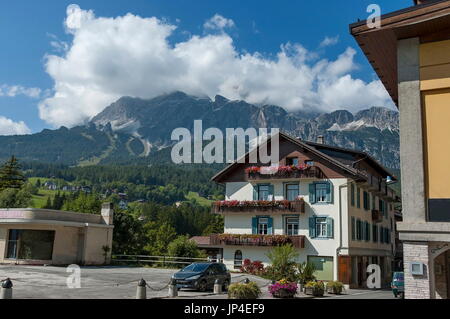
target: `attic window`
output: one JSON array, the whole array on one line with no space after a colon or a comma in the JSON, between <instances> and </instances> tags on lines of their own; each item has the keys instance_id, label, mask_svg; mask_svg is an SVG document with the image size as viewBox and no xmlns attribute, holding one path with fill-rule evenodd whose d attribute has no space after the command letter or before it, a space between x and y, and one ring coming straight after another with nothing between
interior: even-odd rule
<instances>
[{"instance_id":1,"label":"attic window","mask_svg":"<svg viewBox=\"0 0 450 319\"><path fill-rule=\"evenodd\" d=\"M289 166L291 165L298 166L299 162L298 158L296 157L289 157L291 158L286 158L286 165Z\"/></svg>"}]
</instances>

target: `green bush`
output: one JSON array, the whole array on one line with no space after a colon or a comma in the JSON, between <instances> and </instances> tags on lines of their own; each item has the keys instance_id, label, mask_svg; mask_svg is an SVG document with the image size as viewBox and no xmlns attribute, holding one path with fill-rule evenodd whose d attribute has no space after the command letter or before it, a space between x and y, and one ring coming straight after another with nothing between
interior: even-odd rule
<instances>
[{"instance_id":1,"label":"green bush","mask_svg":"<svg viewBox=\"0 0 450 319\"><path fill-rule=\"evenodd\" d=\"M248 283L235 283L230 285L228 289L228 298L231 299L257 299L261 295L261 291L260 289L255 282L250 282Z\"/></svg>"},{"instance_id":2,"label":"green bush","mask_svg":"<svg viewBox=\"0 0 450 319\"><path fill-rule=\"evenodd\" d=\"M314 274L316 270L316 268L314 264L306 262L297 265L298 275L299 282L302 284L306 284L307 282L314 281L316 278Z\"/></svg>"},{"instance_id":3,"label":"green bush","mask_svg":"<svg viewBox=\"0 0 450 319\"><path fill-rule=\"evenodd\" d=\"M344 286L342 282L336 281L331 281L327 283L326 287L328 292L330 292L336 294L341 294L344 289Z\"/></svg>"}]
</instances>

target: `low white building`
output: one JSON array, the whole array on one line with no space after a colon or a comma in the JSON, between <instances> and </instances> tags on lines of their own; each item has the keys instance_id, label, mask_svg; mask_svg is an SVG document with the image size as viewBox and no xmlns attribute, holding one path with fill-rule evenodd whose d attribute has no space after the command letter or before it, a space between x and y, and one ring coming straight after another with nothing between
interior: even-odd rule
<instances>
[{"instance_id":1,"label":"low white building","mask_svg":"<svg viewBox=\"0 0 450 319\"><path fill-rule=\"evenodd\" d=\"M371 157L362 152L334 147L318 143L304 142L284 134L280 134L280 159L278 167L268 169L266 165L233 163L213 177L214 181L225 184L226 188L225 201L216 202L213 207L214 211L224 216L224 234L210 235L210 247L221 247L224 262L229 269L239 269L244 259L257 260L268 263L267 253L274 246L290 242L299 250L298 262L308 261L315 264L317 271L316 276L321 280L339 280L350 287L364 287L367 276L367 265L376 263L381 267L383 285L387 285L390 281L394 256L394 201L399 199L388 186L387 181L395 181L395 177Z\"/></svg>"}]
</instances>

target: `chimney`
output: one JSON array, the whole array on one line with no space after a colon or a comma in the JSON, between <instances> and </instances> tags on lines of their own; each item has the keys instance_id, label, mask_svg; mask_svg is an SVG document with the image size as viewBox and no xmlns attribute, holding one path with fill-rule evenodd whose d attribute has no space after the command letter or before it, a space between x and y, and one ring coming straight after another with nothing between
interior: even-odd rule
<instances>
[{"instance_id":1,"label":"chimney","mask_svg":"<svg viewBox=\"0 0 450 319\"><path fill-rule=\"evenodd\" d=\"M319 135L317 138L317 143L320 144L324 144L324 136L323 135Z\"/></svg>"},{"instance_id":2,"label":"chimney","mask_svg":"<svg viewBox=\"0 0 450 319\"><path fill-rule=\"evenodd\" d=\"M101 213L102 218L105 224L108 225L112 225L113 223L114 211L113 207L113 203L108 202L102 204Z\"/></svg>"}]
</instances>

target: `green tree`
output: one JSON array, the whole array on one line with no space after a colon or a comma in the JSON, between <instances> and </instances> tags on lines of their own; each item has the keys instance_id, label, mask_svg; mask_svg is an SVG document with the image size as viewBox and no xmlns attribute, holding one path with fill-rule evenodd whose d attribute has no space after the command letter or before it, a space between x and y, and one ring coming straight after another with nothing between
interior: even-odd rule
<instances>
[{"instance_id":1,"label":"green tree","mask_svg":"<svg viewBox=\"0 0 450 319\"><path fill-rule=\"evenodd\" d=\"M21 167L16 157L12 156L9 160L0 167L0 191L9 188L16 189L20 189L24 185L25 181L25 177L21 171Z\"/></svg>"},{"instance_id":2,"label":"green tree","mask_svg":"<svg viewBox=\"0 0 450 319\"><path fill-rule=\"evenodd\" d=\"M8 188L0 191L0 208L27 208L31 206L32 200L32 195L24 189Z\"/></svg>"},{"instance_id":3,"label":"green tree","mask_svg":"<svg viewBox=\"0 0 450 319\"><path fill-rule=\"evenodd\" d=\"M100 214L102 201L94 194L87 194L83 192L79 192L81 193L76 194L71 198L65 201L64 205L62 207L63 210L78 212L85 213Z\"/></svg>"},{"instance_id":4,"label":"green tree","mask_svg":"<svg viewBox=\"0 0 450 319\"><path fill-rule=\"evenodd\" d=\"M49 197L48 195L46 203L43 208L46 209L52 209L53 207L51 199L50 195Z\"/></svg>"},{"instance_id":5,"label":"green tree","mask_svg":"<svg viewBox=\"0 0 450 319\"><path fill-rule=\"evenodd\" d=\"M183 235L179 236L168 245L168 252L169 256L178 257L182 257L197 258L203 255L199 249L198 249L197 245L194 241L190 240L188 236Z\"/></svg>"},{"instance_id":6,"label":"green tree","mask_svg":"<svg viewBox=\"0 0 450 319\"><path fill-rule=\"evenodd\" d=\"M113 254L139 255L144 253L144 247L148 241L147 240L144 228L141 222L130 215L122 212L115 212L114 217L114 232L112 250Z\"/></svg>"},{"instance_id":7,"label":"green tree","mask_svg":"<svg viewBox=\"0 0 450 319\"><path fill-rule=\"evenodd\" d=\"M177 234L174 227L167 223L164 223L160 225L154 222L148 222L145 226L147 241L147 245L143 248L151 255L162 255L167 253L167 248L170 243L176 238Z\"/></svg>"}]
</instances>

